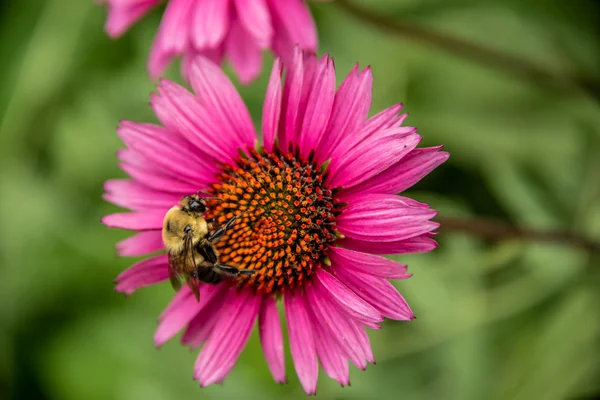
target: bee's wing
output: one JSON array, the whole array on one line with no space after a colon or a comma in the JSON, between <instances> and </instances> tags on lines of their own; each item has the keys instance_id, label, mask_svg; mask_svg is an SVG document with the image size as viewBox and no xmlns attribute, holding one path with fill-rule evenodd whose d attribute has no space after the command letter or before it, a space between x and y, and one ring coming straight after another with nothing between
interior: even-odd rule
<instances>
[{"instance_id":1,"label":"bee's wing","mask_svg":"<svg viewBox=\"0 0 600 400\"><path fill-rule=\"evenodd\" d=\"M196 264L195 255L195 250L193 242L191 236L186 236L184 239L184 259L186 271L192 271L196 274L198 268ZM187 281L188 287L191 289L197 301L199 301L199 279L192 277L188 272Z\"/></svg>"},{"instance_id":2,"label":"bee's wing","mask_svg":"<svg viewBox=\"0 0 600 400\"><path fill-rule=\"evenodd\" d=\"M181 288L184 277L179 271L181 271L181 263L184 262L184 258L180 255L169 252L168 255L168 269L170 281L173 288L177 291Z\"/></svg>"}]
</instances>

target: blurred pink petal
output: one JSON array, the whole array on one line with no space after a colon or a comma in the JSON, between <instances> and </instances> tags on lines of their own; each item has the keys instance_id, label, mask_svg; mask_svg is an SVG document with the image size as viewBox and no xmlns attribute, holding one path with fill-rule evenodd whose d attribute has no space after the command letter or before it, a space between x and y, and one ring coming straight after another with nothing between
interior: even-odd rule
<instances>
[{"instance_id":1,"label":"blurred pink petal","mask_svg":"<svg viewBox=\"0 0 600 400\"><path fill-rule=\"evenodd\" d=\"M241 81L247 83L257 78L260 73L262 62L262 51L267 48L287 62L291 62L294 45L314 52L317 48L317 30L309 9L304 0L169 0L149 54L148 69L151 78L159 78L175 57L183 57L182 69L185 77L193 76L189 71L189 64L199 54L220 63L224 57L230 60ZM105 29L111 37L118 37L162 0L102 0L107 6L108 15Z\"/></svg>"}]
</instances>

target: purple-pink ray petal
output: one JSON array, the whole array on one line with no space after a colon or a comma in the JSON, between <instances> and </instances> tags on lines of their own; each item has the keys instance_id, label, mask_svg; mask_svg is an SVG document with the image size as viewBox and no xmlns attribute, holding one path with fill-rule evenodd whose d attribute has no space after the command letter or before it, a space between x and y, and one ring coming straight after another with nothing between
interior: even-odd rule
<instances>
[{"instance_id":1,"label":"purple-pink ray petal","mask_svg":"<svg viewBox=\"0 0 600 400\"><path fill-rule=\"evenodd\" d=\"M221 129L227 129L234 133L238 139L238 148L242 148L245 146L252 147L256 138L256 133L249 113L245 104L234 86L229 79L218 66L208 59L203 57L197 57L191 68L190 83L194 91L207 112L213 116L215 121L219 121L221 125Z\"/></svg>"},{"instance_id":2,"label":"purple-pink ray petal","mask_svg":"<svg viewBox=\"0 0 600 400\"><path fill-rule=\"evenodd\" d=\"M132 257L144 255L158 251L164 248L161 231L157 229L158 230L152 230L139 232L117 243L116 246L117 252L119 256L125 256Z\"/></svg>"},{"instance_id":3,"label":"purple-pink ray petal","mask_svg":"<svg viewBox=\"0 0 600 400\"><path fill-rule=\"evenodd\" d=\"M283 67L280 59L278 57L274 63L267 88L263 108L262 124L263 140L266 151L272 151L277 135L281 110L282 90L282 81L281 83Z\"/></svg>"},{"instance_id":4,"label":"purple-pink ray petal","mask_svg":"<svg viewBox=\"0 0 600 400\"><path fill-rule=\"evenodd\" d=\"M405 118L398 118L398 114L402 108L402 104L397 104L381 112L370 118L363 124L355 129L354 130L351 135L347 135L335 147L336 154L345 154L354 148L359 146L362 147L364 141L373 135L383 132L391 128L398 127L402 124L397 122ZM412 131L416 129L408 126L406 129Z\"/></svg>"},{"instance_id":5,"label":"purple-pink ray petal","mask_svg":"<svg viewBox=\"0 0 600 400\"><path fill-rule=\"evenodd\" d=\"M398 291L387 279L365 274L355 271L351 272L343 267L332 264L332 273L346 285L357 293L366 301L381 312L385 317L396 320L412 320L414 315L407 303Z\"/></svg>"},{"instance_id":6,"label":"purple-pink ray petal","mask_svg":"<svg viewBox=\"0 0 600 400\"><path fill-rule=\"evenodd\" d=\"M316 147L320 141L329 121L335 95L336 80L333 59L326 54L318 64L316 72L308 95L302 124L297 143L300 148L303 155L308 156Z\"/></svg>"},{"instance_id":7,"label":"purple-pink ray petal","mask_svg":"<svg viewBox=\"0 0 600 400\"><path fill-rule=\"evenodd\" d=\"M369 178L378 174L396 163L417 146L422 137L414 133L414 128L398 127L383 131L366 139L363 143L344 154L332 159L330 166L330 175L328 179L331 186L348 188L358 184Z\"/></svg>"},{"instance_id":8,"label":"purple-pink ray petal","mask_svg":"<svg viewBox=\"0 0 600 400\"><path fill-rule=\"evenodd\" d=\"M187 285L182 287L159 318L159 325L154 336L155 345L160 346L170 339L192 321L192 320L198 313L220 290L219 286L203 284L199 288L200 294L200 299L198 302L192 292Z\"/></svg>"},{"instance_id":9,"label":"purple-pink ray petal","mask_svg":"<svg viewBox=\"0 0 600 400\"><path fill-rule=\"evenodd\" d=\"M259 329L261 345L269 368L275 381L279 383L287 383L285 370L284 347L281 324L279 314L273 296L268 296L264 298L259 315Z\"/></svg>"},{"instance_id":10,"label":"purple-pink ray petal","mask_svg":"<svg viewBox=\"0 0 600 400\"><path fill-rule=\"evenodd\" d=\"M320 284L328 291L332 298L336 300L341 308L345 310L347 314L358 321L373 324L383 321L383 316L376 309L366 302L358 295L329 273L323 269L318 269L316 273L317 282L314 283L315 285Z\"/></svg>"},{"instance_id":11,"label":"purple-pink ray petal","mask_svg":"<svg viewBox=\"0 0 600 400\"><path fill-rule=\"evenodd\" d=\"M185 331L181 339L182 343L192 348L200 347L207 339L212 331L217 321L222 316L221 311L226 300L227 291L225 286L221 285L217 290L209 292L205 301L200 304L200 309L194 318L189 322Z\"/></svg>"},{"instance_id":12,"label":"purple-pink ray petal","mask_svg":"<svg viewBox=\"0 0 600 400\"><path fill-rule=\"evenodd\" d=\"M341 386L346 386L350 385L349 374L349 366L347 358L344 352L338 344L336 339L333 338L329 330L322 326L327 323L321 320L312 313L311 314L312 323L315 328L315 341L317 354L322 367L325 373L331 378L339 382Z\"/></svg>"},{"instance_id":13,"label":"purple-pink ray petal","mask_svg":"<svg viewBox=\"0 0 600 400\"><path fill-rule=\"evenodd\" d=\"M234 366L249 337L260 307L261 298L247 289L239 293L232 293L228 294L229 302L224 306L221 316L217 321L196 362L194 378L199 381L201 386L205 386L222 381Z\"/></svg>"},{"instance_id":14,"label":"purple-pink ray petal","mask_svg":"<svg viewBox=\"0 0 600 400\"><path fill-rule=\"evenodd\" d=\"M115 290L129 295L140 288L159 283L168 279L167 255L162 255L144 260L130 267L123 272L115 279L116 285Z\"/></svg>"},{"instance_id":15,"label":"purple-pink ray petal","mask_svg":"<svg viewBox=\"0 0 600 400\"><path fill-rule=\"evenodd\" d=\"M280 124L278 132L279 144L282 149L287 150L291 141L295 138L299 123L300 104L302 93L303 81L305 73L304 68L303 52L297 47L294 52L292 65L287 66L282 101Z\"/></svg>"},{"instance_id":16,"label":"purple-pink ray petal","mask_svg":"<svg viewBox=\"0 0 600 400\"><path fill-rule=\"evenodd\" d=\"M349 238L345 238L339 241L339 244L349 249L359 252L378 254L404 254L428 252L438 247L437 242L428 235L424 234L412 238L401 240L387 242L383 242L360 240Z\"/></svg>"},{"instance_id":17,"label":"purple-pink ray petal","mask_svg":"<svg viewBox=\"0 0 600 400\"><path fill-rule=\"evenodd\" d=\"M421 235L436 229L440 224L429 220L436 215L436 211L428 208L409 206L397 196L381 194L368 194L362 196L361 200L348 204L336 221L339 231L345 236L350 238L368 241L378 241L389 242L402 240Z\"/></svg>"},{"instance_id":18,"label":"purple-pink ray petal","mask_svg":"<svg viewBox=\"0 0 600 400\"><path fill-rule=\"evenodd\" d=\"M102 196L105 200L121 207L133 210L143 210L147 208L155 208L165 210L176 204L180 198L178 195L167 192L154 190L142 185L135 181L126 179L114 179L105 182L104 187L106 193Z\"/></svg>"},{"instance_id":19,"label":"purple-pink ray petal","mask_svg":"<svg viewBox=\"0 0 600 400\"><path fill-rule=\"evenodd\" d=\"M316 393L316 387L318 376L318 367L314 336L313 328L310 322L309 315L309 307L303 295L287 293L284 297L286 316L289 333L290 348L295 368L299 379L306 393L311 395Z\"/></svg>"},{"instance_id":20,"label":"purple-pink ray petal","mask_svg":"<svg viewBox=\"0 0 600 400\"><path fill-rule=\"evenodd\" d=\"M360 272L383 278L394 279L408 279L412 274L407 273L407 266L398 263L389 259L362 252L358 252L344 248L331 246L328 255L332 263L341 267Z\"/></svg>"},{"instance_id":21,"label":"purple-pink ray petal","mask_svg":"<svg viewBox=\"0 0 600 400\"><path fill-rule=\"evenodd\" d=\"M363 328L358 326L358 323L341 308L322 285L311 285L306 291L308 298L316 317L323 321L328 321L325 325L349 359L353 363L360 369L365 369L367 361L373 362L372 354L368 337Z\"/></svg>"},{"instance_id":22,"label":"purple-pink ray petal","mask_svg":"<svg viewBox=\"0 0 600 400\"><path fill-rule=\"evenodd\" d=\"M181 195L182 197L187 194L193 193L198 190L198 185L179 180L171 171L165 170L159 170L146 159L130 148L120 149L117 153L118 157L122 162L118 166L136 181L143 185L153 189Z\"/></svg>"},{"instance_id":23,"label":"purple-pink ray petal","mask_svg":"<svg viewBox=\"0 0 600 400\"><path fill-rule=\"evenodd\" d=\"M160 346L169 340L189 323L197 313L199 309L199 304L189 288L185 285L174 297L171 301L168 306L159 317L159 325L154 336L154 341L156 346Z\"/></svg>"},{"instance_id":24,"label":"purple-pink ray petal","mask_svg":"<svg viewBox=\"0 0 600 400\"><path fill-rule=\"evenodd\" d=\"M401 160L387 169L354 187L349 189L348 192L360 194L369 193L384 193L393 194L401 192L412 186L449 158L449 153L440 151L441 145L436 147L415 149L408 154Z\"/></svg>"},{"instance_id":25,"label":"purple-pink ray petal","mask_svg":"<svg viewBox=\"0 0 600 400\"><path fill-rule=\"evenodd\" d=\"M330 158L343 155L345 153L338 153L336 149L339 143L351 136L352 132L357 132L366 119L371 105L372 87L373 78L369 67L359 73L359 67L357 64L344 80L337 91L330 119L329 125L317 150L317 155L319 160L324 161Z\"/></svg>"},{"instance_id":26,"label":"purple-pink ray petal","mask_svg":"<svg viewBox=\"0 0 600 400\"><path fill-rule=\"evenodd\" d=\"M212 177L216 171L216 166L204 157L198 157L196 152L188 150L189 145L181 138L176 135L169 134L166 129L150 124L144 124L127 121L122 121L117 132L127 146L149 161L152 165L156 165L190 183L206 182L207 177ZM177 159L178 163L173 163L173 159Z\"/></svg>"},{"instance_id":27,"label":"purple-pink ray petal","mask_svg":"<svg viewBox=\"0 0 600 400\"><path fill-rule=\"evenodd\" d=\"M161 85L157 87L159 93L151 95L151 104L155 113L164 126L173 132L178 132L195 146L195 153L214 165L213 157L224 162L230 161L237 155L238 137L228 126L222 126L215 116L204 107L198 98L181 86L167 80L161 80ZM217 134L219 140L214 139ZM198 157L194 153L194 158Z\"/></svg>"},{"instance_id":28,"label":"purple-pink ray petal","mask_svg":"<svg viewBox=\"0 0 600 400\"><path fill-rule=\"evenodd\" d=\"M140 231L161 229L163 222L166 210L148 210L146 211L142 211L122 213L116 213L108 215L102 218L102 223L111 228L117 228Z\"/></svg>"}]
</instances>

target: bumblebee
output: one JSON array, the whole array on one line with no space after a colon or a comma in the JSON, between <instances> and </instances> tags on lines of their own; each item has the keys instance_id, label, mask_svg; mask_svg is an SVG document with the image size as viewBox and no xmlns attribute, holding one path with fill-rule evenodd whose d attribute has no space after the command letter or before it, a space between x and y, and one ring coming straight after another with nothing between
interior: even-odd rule
<instances>
[{"instance_id":1,"label":"bumblebee","mask_svg":"<svg viewBox=\"0 0 600 400\"><path fill-rule=\"evenodd\" d=\"M166 214L163 222L162 237L168 256L169 275L172 286L177 290L181 287L182 281L186 281L198 301L199 299L199 282L214 284L220 283L225 277L236 277L240 275L253 275L255 270L241 269L219 263L218 253L215 244L236 221L239 216L234 216L222 226L215 229L213 220L205 220L204 216L207 210L206 199L196 194L183 197L178 206L172 207Z\"/></svg>"}]
</instances>

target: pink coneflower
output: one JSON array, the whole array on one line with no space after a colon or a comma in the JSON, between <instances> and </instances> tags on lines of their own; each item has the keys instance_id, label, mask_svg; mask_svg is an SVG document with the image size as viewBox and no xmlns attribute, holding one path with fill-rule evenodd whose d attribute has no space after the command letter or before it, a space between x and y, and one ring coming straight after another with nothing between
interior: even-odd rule
<instances>
[{"instance_id":1,"label":"pink coneflower","mask_svg":"<svg viewBox=\"0 0 600 400\"><path fill-rule=\"evenodd\" d=\"M437 213L425 204L395 194L406 190L449 157L437 147L416 149L421 139L414 128L401 125L407 115L399 115L402 105L395 105L369 118L372 78L371 70L355 67L337 90L333 60L327 55L318 61L315 55L296 51L282 85L282 63L276 59L265 98L262 121L262 144L254 146L258 139L250 115L234 87L215 63L199 57L190 69L190 82L196 95L172 82L163 79L150 103L164 127L123 121L117 131L128 147L119 152L121 167L132 179L107 181L105 199L133 211L109 215L102 220L107 226L140 231L117 245L121 256L138 256L163 249L160 230L165 212L184 196L202 189L222 199L214 202L207 218L216 218L220 224L235 215L242 215L218 244L221 263L257 271L254 275L215 285L201 284L199 303L187 287L180 291L160 317L154 340L159 346L184 329L182 342L192 347L204 346L196 362L194 376L202 386L224 381L243 349L257 318L262 346L268 366L277 382L286 382L282 333L276 301L283 301L294 365L305 391L311 395L316 389L319 360L325 373L343 385L349 385L349 361L362 370L374 359L365 327L377 330L382 319L410 320L414 317L410 308L388 279L407 279L406 266L373 254L398 254L430 251L436 247L432 232L438 225L430 220ZM132 266L118 277L116 290L127 293L168 279L167 255L159 255Z\"/></svg>"},{"instance_id":2,"label":"pink coneflower","mask_svg":"<svg viewBox=\"0 0 600 400\"><path fill-rule=\"evenodd\" d=\"M271 49L286 62L291 62L292 50L296 44L307 50L317 50L317 37L316 28L305 0L169 0L151 51L148 67L150 75L154 78L160 76L171 60L176 56L183 56L182 72L187 77L195 55L201 54L220 64L224 57L228 58L243 83L248 83L260 74L263 49ZM108 4L108 16L105 28L110 37L118 37L151 9L162 2L162 0L98 0Z\"/></svg>"}]
</instances>

